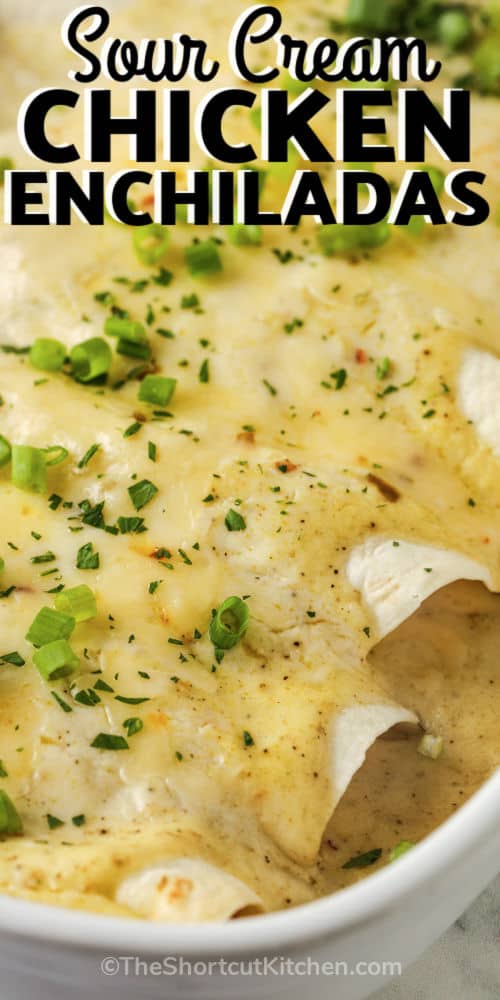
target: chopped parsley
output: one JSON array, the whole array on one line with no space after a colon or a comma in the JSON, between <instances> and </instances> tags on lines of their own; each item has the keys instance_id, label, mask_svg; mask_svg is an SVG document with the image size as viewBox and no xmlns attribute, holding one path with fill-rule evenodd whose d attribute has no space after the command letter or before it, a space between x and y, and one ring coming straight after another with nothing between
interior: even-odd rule
<instances>
[{"instance_id":1,"label":"chopped parsley","mask_svg":"<svg viewBox=\"0 0 500 1000\"><path fill-rule=\"evenodd\" d=\"M76 564L77 568L83 570L94 570L99 568L100 564L100 558L99 553L94 551L93 543L89 542L84 545L78 550Z\"/></svg>"},{"instance_id":2,"label":"chopped parsley","mask_svg":"<svg viewBox=\"0 0 500 1000\"><path fill-rule=\"evenodd\" d=\"M94 748L109 750L114 751L128 750L129 746L126 739L122 736L118 735L103 733L99 733L94 739L90 745Z\"/></svg>"},{"instance_id":3,"label":"chopped parsley","mask_svg":"<svg viewBox=\"0 0 500 1000\"><path fill-rule=\"evenodd\" d=\"M136 717L126 719L123 723L123 726L126 730L127 735L129 738L138 733L142 730L144 725L142 720Z\"/></svg>"},{"instance_id":4,"label":"chopped parsley","mask_svg":"<svg viewBox=\"0 0 500 1000\"><path fill-rule=\"evenodd\" d=\"M64 825L64 821L63 821L57 817L52 815L49 812L46 817L49 829L53 830Z\"/></svg>"},{"instance_id":5,"label":"chopped parsley","mask_svg":"<svg viewBox=\"0 0 500 1000\"><path fill-rule=\"evenodd\" d=\"M244 518L237 511L230 509L226 515L225 520L225 525L229 532L237 532L246 530L246 523Z\"/></svg>"},{"instance_id":6,"label":"chopped parsley","mask_svg":"<svg viewBox=\"0 0 500 1000\"><path fill-rule=\"evenodd\" d=\"M88 449L78 463L78 468L82 469L88 464L100 448L100 444L94 443Z\"/></svg>"},{"instance_id":7,"label":"chopped parsley","mask_svg":"<svg viewBox=\"0 0 500 1000\"><path fill-rule=\"evenodd\" d=\"M155 496L158 492L158 488L151 482L145 479L128 488L128 492L131 500L136 510L140 510L148 504Z\"/></svg>"},{"instance_id":8,"label":"chopped parsley","mask_svg":"<svg viewBox=\"0 0 500 1000\"><path fill-rule=\"evenodd\" d=\"M200 383L209 383L210 379L209 360L205 359L200 366L198 378Z\"/></svg>"},{"instance_id":9,"label":"chopped parsley","mask_svg":"<svg viewBox=\"0 0 500 1000\"><path fill-rule=\"evenodd\" d=\"M353 857L342 866L343 869L347 870L367 867L376 863L380 858L382 854L382 849L377 848Z\"/></svg>"},{"instance_id":10,"label":"chopped parsley","mask_svg":"<svg viewBox=\"0 0 500 1000\"><path fill-rule=\"evenodd\" d=\"M10 653L4 654L0 656L0 662L3 663L18 667L24 666L25 662L24 658L16 651Z\"/></svg>"}]
</instances>

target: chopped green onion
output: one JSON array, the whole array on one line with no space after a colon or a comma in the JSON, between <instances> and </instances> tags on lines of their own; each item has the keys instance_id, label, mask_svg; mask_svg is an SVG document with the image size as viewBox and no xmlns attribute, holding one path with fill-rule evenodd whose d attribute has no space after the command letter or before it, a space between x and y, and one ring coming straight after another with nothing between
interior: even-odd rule
<instances>
[{"instance_id":1,"label":"chopped green onion","mask_svg":"<svg viewBox=\"0 0 500 1000\"><path fill-rule=\"evenodd\" d=\"M123 356L135 358L142 360L149 360L152 352L150 345L147 341L141 342L130 341L120 338L116 347L117 353Z\"/></svg>"},{"instance_id":2,"label":"chopped green onion","mask_svg":"<svg viewBox=\"0 0 500 1000\"><path fill-rule=\"evenodd\" d=\"M55 445L47 448L42 449L45 456L45 463L47 467L51 467L60 464L68 458L68 450L63 447L58 445Z\"/></svg>"},{"instance_id":3,"label":"chopped green onion","mask_svg":"<svg viewBox=\"0 0 500 1000\"><path fill-rule=\"evenodd\" d=\"M0 157L0 185L4 185L5 171L14 169L14 163L11 157L2 156L4 157Z\"/></svg>"},{"instance_id":4,"label":"chopped green onion","mask_svg":"<svg viewBox=\"0 0 500 1000\"><path fill-rule=\"evenodd\" d=\"M7 464L11 457L11 445L4 436L0 435L0 468Z\"/></svg>"},{"instance_id":5,"label":"chopped green onion","mask_svg":"<svg viewBox=\"0 0 500 1000\"><path fill-rule=\"evenodd\" d=\"M78 550L76 564L76 568L83 570L91 570L98 569L100 564L100 558L99 553L94 551L93 543L87 543Z\"/></svg>"},{"instance_id":6,"label":"chopped green onion","mask_svg":"<svg viewBox=\"0 0 500 1000\"><path fill-rule=\"evenodd\" d=\"M77 827L79 827L85 824L85 814L80 814L73 817L72 818L72 823Z\"/></svg>"},{"instance_id":7,"label":"chopped green onion","mask_svg":"<svg viewBox=\"0 0 500 1000\"><path fill-rule=\"evenodd\" d=\"M148 441L148 457L152 462L156 462L157 456L157 447L154 442Z\"/></svg>"},{"instance_id":8,"label":"chopped green onion","mask_svg":"<svg viewBox=\"0 0 500 1000\"><path fill-rule=\"evenodd\" d=\"M406 230L407 233L414 237L419 237L426 228L426 223L425 219L423 215L413 215L407 225L402 227L403 231Z\"/></svg>"},{"instance_id":9,"label":"chopped green onion","mask_svg":"<svg viewBox=\"0 0 500 1000\"><path fill-rule=\"evenodd\" d=\"M262 228L257 225L235 224L228 227L228 236L231 243L235 246L241 247L244 246L260 246L262 242Z\"/></svg>"},{"instance_id":10,"label":"chopped green onion","mask_svg":"<svg viewBox=\"0 0 500 1000\"><path fill-rule=\"evenodd\" d=\"M399 28L400 8L407 6L399 0L379 0L375 3L371 0L350 0L346 15L346 25L375 33L386 33Z\"/></svg>"},{"instance_id":11,"label":"chopped green onion","mask_svg":"<svg viewBox=\"0 0 500 1000\"><path fill-rule=\"evenodd\" d=\"M415 846L415 843L407 840L403 840L391 849L389 857L389 862L395 861L409 850Z\"/></svg>"},{"instance_id":12,"label":"chopped green onion","mask_svg":"<svg viewBox=\"0 0 500 1000\"><path fill-rule=\"evenodd\" d=\"M13 483L20 488L42 494L46 492L47 485L46 462L44 452L40 449L25 445L12 445L12 467L11 474Z\"/></svg>"},{"instance_id":13,"label":"chopped green onion","mask_svg":"<svg viewBox=\"0 0 500 1000\"><path fill-rule=\"evenodd\" d=\"M33 367L45 371L58 371L63 367L67 352L65 345L61 342L52 338L38 338L34 342L30 350L30 360Z\"/></svg>"},{"instance_id":14,"label":"chopped green onion","mask_svg":"<svg viewBox=\"0 0 500 1000\"><path fill-rule=\"evenodd\" d=\"M129 749L129 746L125 738L120 735L107 734L105 733L100 733L95 738L90 745L95 748L116 751Z\"/></svg>"},{"instance_id":15,"label":"chopped green onion","mask_svg":"<svg viewBox=\"0 0 500 1000\"><path fill-rule=\"evenodd\" d=\"M435 760L439 758L443 750L443 741L442 737L429 734L425 734L422 738L417 749L420 754Z\"/></svg>"},{"instance_id":16,"label":"chopped green onion","mask_svg":"<svg viewBox=\"0 0 500 1000\"><path fill-rule=\"evenodd\" d=\"M388 223L384 221L373 225L345 225L337 224L321 226L318 230L318 241L321 252L328 257L338 253L344 253L356 250L373 248L383 245L390 237L390 228Z\"/></svg>"},{"instance_id":17,"label":"chopped green onion","mask_svg":"<svg viewBox=\"0 0 500 1000\"><path fill-rule=\"evenodd\" d=\"M130 498L136 510L139 511L151 501L158 492L158 488L153 483L148 480L143 480L129 487L128 491Z\"/></svg>"},{"instance_id":18,"label":"chopped green onion","mask_svg":"<svg viewBox=\"0 0 500 1000\"><path fill-rule=\"evenodd\" d=\"M241 598L233 596L226 599L216 611L210 623L209 634L212 642L218 649L231 649L242 639L246 632L249 622L249 610L247 604Z\"/></svg>"},{"instance_id":19,"label":"chopped green onion","mask_svg":"<svg viewBox=\"0 0 500 1000\"><path fill-rule=\"evenodd\" d=\"M498 34L485 39L474 52L472 58L473 76L475 84L479 90L485 93L500 94L500 38Z\"/></svg>"},{"instance_id":20,"label":"chopped green onion","mask_svg":"<svg viewBox=\"0 0 500 1000\"><path fill-rule=\"evenodd\" d=\"M376 863L380 858L382 854L382 849L377 848L356 856L352 858L341 867L346 870L367 867Z\"/></svg>"},{"instance_id":21,"label":"chopped green onion","mask_svg":"<svg viewBox=\"0 0 500 1000\"><path fill-rule=\"evenodd\" d=\"M465 10L446 10L438 17L436 25L437 39L451 51L454 51L460 48L470 39L472 32L472 28L470 16Z\"/></svg>"},{"instance_id":22,"label":"chopped green onion","mask_svg":"<svg viewBox=\"0 0 500 1000\"><path fill-rule=\"evenodd\" d=\"M389 374L392 368L392 364L390 358L386 356L381 361L377 363L376 370L376 377L380 380L384 380Z\"/></svg>"},{"instance_id":23,"label":"chopped green onion","mask_svg":"<svg viewBox=\"0 0 500 1000\"><path fill-rule=\"evenodd\" d=\"M135 252L141 263L147 266L152 266L159 263L166 253L169 247L170 237L169 231L164 227L157 223L153 223L149 225L135 229L133 236L133 245Z\"/></svg>"},{"instance_id":24,"label":"chopped green onion","mask_svg":"<svg viewBox=\"0 0 500 1000\"><path fill-rule=\"evenodd\" d=\"M246 529L246 523L244 519L237 511L230 509L225 518L225 524L227 529L232 532L235 531L242 531Z\"/></svg>"},{"instance_id":25,"label":"chopped green onion","mask_svg":"<svg viewBox=\"0 0 500 1000\"><path fill-rule=\"evenodd\" d=\"M29 629L26 635L26 639L36 647L41 647L60 639L68 639L72 633L76 623L74 617L65 614L48 607L42 607L31 624Z\"/></svg>"},{"instance_id":26,"label":"chopped green onion","mask_svg":"<svg viewBox=\"0 0 500 1000\"><path fill-rule=\"evenodd\" d=\"M176 388L177 383L177 379L156 375L147 375L141 383L138 396L139 400L153 405L166 406L170 401Z\"/></svg>"},{"instance_id":27,"label":"chopped green onion","mask_svg":"<svg viewBox=\"0 0 500 1000\"><path fill-rule=\"evenodd\" d=\"M11 835L20 834L24 831L21 819L12 801L4 790L0 790L0 835Z\"/></svg>"},{"instance_id":28,"label":"chopped green onion","mask_svg":"<svg viewBox=\"0 0 500 1000\"><path fill-rule=\"evenodd\" d=\"M187 266L192 276L197 277L222 271L222 264L216 243L211 239L201 242L195 243L185 248L184 253Z\"/></svg>"},{"instance_id":29,"label":"chopped green onion","mask_svg":"<svg viewBox=\"0 0 500 1000\"><path fill-rule=\"evenodd\" d=\"M81 622L89 620L97 616L97 606L95 596L92 590L86 585L79 586L65 590L56 596L54 601L56 610L72 616L76 622Z\"/></svg>"},{"instance_id":30,"label":"chopped green onion","mask_svg":"<svg viewBox=\"0 0 500 1000\"><path fill-rule=\"evenodd\" d=\"M42 646L33 656L33 662L44 679L48 681L52 681L69 675L78 667L79 661L68 642L64 639L58 639Z\"/></svg>"},{"instance_id":31,"label":"chopped green onion","mask_svg":"<svg viewBox=\"0 0 500 1000\"><path fill-rule=\"evenodd\" d=\"M145 328L140 322L116 316L109 316L105 322L104 331L107 336L114 337L133 343L142 343L148 340Z\"/></svg>"},{"instance_id":32,"label":"chopped green onion","mask_svg":"<svg viewBox=\"0 0 500 1000\"><path fill-rule=\"evenodd\" d=\"M243 738L244 746L248 748L255 745L255 742L252 736L249 732L245 730L243 733Z\"/></svg>"},{"instance_id":33,"label":"chopped green onion","mask_svg":"<svg viewBox=\"0 0 500 1000\"><path fill-rule=\"evenodd\" d=\"M107 342L101 338L95 337L87 340L75 346L70 353L70 359L75 379L83 383L88 383L108 374L111 365L112 359L112 352Z\"/></svg>"},{"instance_id":34,"label":"chopped green onion","mask_svg":"<svg viewBox=\"0 0 500 1000\"><path fill-rule=\"evenodd\" d=\"M428 165L423 168L429 176L433 185L435 191L438 196L442 194L444 190L446 177L445 173L439 168L431 165ZM413 218L422 218L420 215Z\"/></svg>"}]
</instances>

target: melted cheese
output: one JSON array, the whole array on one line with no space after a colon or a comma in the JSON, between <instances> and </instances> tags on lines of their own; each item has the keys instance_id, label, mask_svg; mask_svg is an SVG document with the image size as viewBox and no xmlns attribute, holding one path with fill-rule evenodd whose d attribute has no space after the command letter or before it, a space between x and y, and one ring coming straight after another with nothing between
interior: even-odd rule
<instances>
[{"instance_id":1,"label":"melted cheese","mask_svg":"<svg viewBox=\"0 0 500 1000\"><path fill-rule=\"evenodd\" d=\"M1 654L17 649L27 662L23 668L1 664L0 755L8 777L1 781L22 815L25 837L0 843L0 888L13 894L96 910L168 920L227 918L239 911L297 904L359 877L341 864L374 845L388 852L398 838L419 839L459 803L442 789L460 784L465 797L487 776L498 756L496 721L486 713L499 604L489 597L482 633L471 641L470 618L462 608L444 634L439 593L403 624L435 590L463 577L500 591L499 477L496 444L484 429L484 393L493 367L470 361L495 352L499 235L492 223L473 231L445 228L414 241L401 234L368 258L323 258L315 252L314 228L266 231L261 249L221 248L225 271L201 282L188 277L182 254L194 231L178 225L164 263L175 275L168 288L154 283L134 254L128 230L108 222L99 232L75 222L70 231L3 227L0 233L0 325L3 343L23 348L39 336L54 336L70 347L102 332L106 310L94 296L106 291L148 328L157 370L179 380L170 415L160 418L137 399L139 383L133 376L116 389L79 385L65 374L41 377L23 353L0 355L0 433L17 444L61 445L70 452L67 462L49 471L49 490L64 500L53 510L46 497L19 492L1 470L3 587L17 589L0 603ZM71 641L81 661L77 676L49 685L37 674L24 633L59 582L69 587L85 582L97 593L98 619L78 626ZM8 80L13 107L0 109L1 149L21 166L31 164L15 142L15 108L30 88L62 82L69 63L53 24L34 29L8 28L0 79ZM244 640L217 665L207 631L211 610L231 594L246 595L252 620ZM159 493L142 511L147 531L116 536L82 522L80 502L101 503L107 525L135 513L127 488L140 479L152 479ZM475 98L474 167L489 174L489 197L498 197L499 126L492 101ZM198 0L187 0L182 11L184 29L207 39L214 54L243 5L231 0L219 11ZM175 11L150 0L114 20L114 31L125 38L177 31ZM144 722L124 753L92 748L97 733L122 734L131 715ZM423 764L416 751L421 725L450 741L442 760ZM311 37L324 32L323 17L290 0L286 20ZM446 669L461 681L447 689L438 652L432 661L421 651L449 649L450 632L462 636ZM450 750L459 727L456 704L469 709L466 754ZM96 571L76 569L77 551L91 542L101 558ZM79 123L61 111L53 119L54 136L70 140ZM110 687L88 708L73 697L101 680ZM122 382L136 363L116 355L110 382ZM231 508L245 517L246 531L228 532L224 519ZM404 801L404 783L417 787L424 817ZM112 170L128 167L126 142L117 141ZM470 686L467 671L473 645L483 651ZM349 373L345 386L336 392L330 374L342 367ZM384 356L391 359L390 376L380 381L375 366ZM84 468L78 463L92 443L100 448ZM421 644L407 638L406 627L425 630ZM211 381L201 384L197 372L208 359ZM200 308L182 308L182 300L196 292ZM46 814L60 818L65 826L49 830ZM475 615L478 590L464 591ZM142 424L137 435L123 436L134 420ZM148 440L157 445L157 462L148 458ZM51 550L53 563L31 562ZM133 706L115 698L148 699ZM220 84L234 81L225 67ZM282 264L276 251L294 254ZM64 713L53 692L72 709Z\"/></svg>"}]
</instances>

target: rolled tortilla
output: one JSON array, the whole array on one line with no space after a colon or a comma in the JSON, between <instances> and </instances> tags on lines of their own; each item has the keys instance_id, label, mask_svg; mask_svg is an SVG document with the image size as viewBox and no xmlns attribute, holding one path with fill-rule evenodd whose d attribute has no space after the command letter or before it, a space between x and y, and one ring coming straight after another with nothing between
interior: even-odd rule
<instances>
[{"instance_id":1,"label":"rolled tortilla","mask_svg":"<svg viewBox=\"0 0 500 1000\"><path fill-rule=\"evenodd\" d=\"M264 910L262 901L253 890L232 875L200 859L181 858L146 868L130 876L119 885L116 895L116 902L127 907L140 917L167 923L190 923L228 920L240 913L258 913Z\"/></svg>"},{"instance_id":2,"label":"rolled tortilla","mask_svg":"<svg viewBox=\"0 0 500 1000\"><path fill-rule=\"evenodd\" d=\"M464 415L473 425L480 440L492 449L494 455L500 458L500 359L489 352L473 349L465 352L458 380L458 401Z\"/></svg>"},{"instance_id":3,"label":"rolled tortilla","mask_svg":"<svg viewBox=\"0 0 500 1000\"><path fill-rule=\"evenodd\" d=\"M418 720L414 713L396 705L381 704L358 705L345 709L334 719L331 729L331 773L335 799L334 809L346 790L357 770L362 766L368 750L377 738L395 725L404 722L417 724Z\"/></svg>"},{"instance_id":4,"label":"rolled tortilla","mask_svg":"<svg viewBox=\"0 0 500 1000\"><path fill-rule=\"evenodd\" d=\"M422 602L444 586L462 579L480 581L492 590L492 580L489 570L483 565L458 552L438 548L430 545L390 539L373 538L366 541L352 551L347 564L347 576L352 586L361 593L362 599L375 618L379 640L387 635L416 611Z\"/></svg>"}]
</instances>

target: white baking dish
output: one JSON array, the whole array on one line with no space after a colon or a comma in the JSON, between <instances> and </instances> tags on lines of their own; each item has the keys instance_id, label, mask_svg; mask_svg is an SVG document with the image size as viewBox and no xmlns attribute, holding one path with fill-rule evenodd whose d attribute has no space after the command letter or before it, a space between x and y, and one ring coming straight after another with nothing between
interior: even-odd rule
<instances>
[{"instance_id":1,"label":"white baking dish","mask_svg":"<svg viewBox=\"0 0 500 1000\"><path fill-rule=\"evenodd\" d=\"M472 799L434 833L398 861L355 886L294 910L222 924L171 926L92 915L0 897L0 935L1 997L23 1000L85 1000L90 996L116 998L194 998L198 1000L222 1000L226 998L311 997L350 1000L370 996L391 974L382 970L382 962L400 963L403 967L416 958L453 922L493 878L500 865L500 771ZM248 962L265 956L277 960L341 963L338 975L318 976L312 964L313 977L305 978L303 966L296 966L291 974L248 974ZM238 977L221 968L208 975L206 965L221 959L245 963ZM201 962L198 975L173 973L182 956L186 962ZM157 966L135 965L134 956L143 963L167 961L164 972ZM355 970L356 963L375 963L370 970L367 964Z\"/></svg>"}]
</instances>

